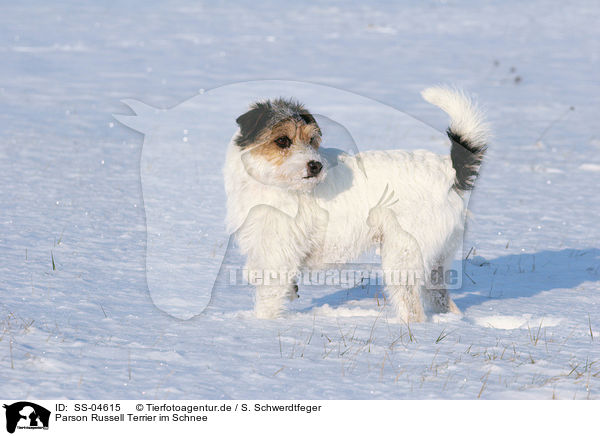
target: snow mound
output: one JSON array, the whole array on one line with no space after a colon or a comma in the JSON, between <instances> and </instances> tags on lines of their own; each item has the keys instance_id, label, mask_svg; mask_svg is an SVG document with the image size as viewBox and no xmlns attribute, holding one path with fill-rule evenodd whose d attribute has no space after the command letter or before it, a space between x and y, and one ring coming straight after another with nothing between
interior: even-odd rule
<instances>
[{"instance_id":1,"label":"snow mound","mask_svg":"<svg viewBox=\"0 0 600 436\"><path fill-rule=\"evenodd\" d=\"M493 316L477 318L474 319L475 324L484 327L506 330L518 329L525 328L553 327L557 325L561 322L561 319L555 318L545 318L537 319L531 318L531 315L523 315L519 316Z\"/></svg>"}]
</instances>

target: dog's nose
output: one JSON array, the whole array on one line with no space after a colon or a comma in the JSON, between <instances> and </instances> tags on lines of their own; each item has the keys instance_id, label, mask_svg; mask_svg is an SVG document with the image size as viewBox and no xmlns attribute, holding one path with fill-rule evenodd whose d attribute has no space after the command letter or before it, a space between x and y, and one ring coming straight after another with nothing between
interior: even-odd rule
<instances>
[{"instance_id":1,"label":"dog's nose","mask_svg":"<svg viewBox=\"0 0 600 436\"><path fill-rule=\"evenodd\" d=\"M321 162L315 161L309 161L307 164L308 168L308 172L310 176L314 176L318 175L321 171L322 170L322 166Z\"/></svg>"}]
</instances>

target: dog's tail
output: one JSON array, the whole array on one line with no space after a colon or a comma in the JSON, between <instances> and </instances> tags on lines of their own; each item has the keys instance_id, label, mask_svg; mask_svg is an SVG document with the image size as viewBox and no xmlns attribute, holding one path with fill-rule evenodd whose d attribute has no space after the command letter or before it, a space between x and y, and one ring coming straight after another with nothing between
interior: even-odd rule
<instances>
[{"instance_id":1,"label":"dog's tail","mask_svg":"<svg viewBox=\"0 0 600 436\"><path fill-rule=\"evenodd\" d=\"M455 184L456 188L464 191L472 189L485 153L490 134L488 126L480 109L466 94L459 90L442 87L431 87L422 91L421 95L428 102L439 107L450 116L450 124L447 130L447 134L452 143L451 150L451 161L456 173Z\"/></svg>"}]
</instances>

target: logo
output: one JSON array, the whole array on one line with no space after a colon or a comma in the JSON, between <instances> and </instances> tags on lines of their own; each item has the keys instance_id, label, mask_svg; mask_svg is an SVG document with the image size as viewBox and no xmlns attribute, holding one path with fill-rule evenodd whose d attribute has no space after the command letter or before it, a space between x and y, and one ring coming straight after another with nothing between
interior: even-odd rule
<instances>
[{"instance_id":1,"label":"logo","mask_svg":"<svg viewBox=\"0 0 600 436\"><path fill-rule=\"evenodd\" d=\"M49 425L50 411L34 403L22 401L7 405L2 405L6 410L6 428L9 433L14 433L16 429L42 429L47 430Z\"/></svg>"}]
</instances>

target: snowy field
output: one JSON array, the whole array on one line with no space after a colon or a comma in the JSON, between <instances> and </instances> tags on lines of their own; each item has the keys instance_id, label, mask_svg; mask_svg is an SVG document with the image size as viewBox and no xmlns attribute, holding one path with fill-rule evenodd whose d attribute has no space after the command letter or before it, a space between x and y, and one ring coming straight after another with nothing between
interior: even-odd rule
<instances>
[{"instance_id":1,"label":"snowy field","mask_svg":"<svg viewBox=\"0 0 600 436\"><path fill-rule=\"evenodd\" d=\"M598 399L600 392L600 130L597 123L600 104L600 5L590 2L533 2L378 2L374 4L241 2L235 4L178 2L111 2L82 5L78 2L3 2L0 12L0 398L141 399L428 399ZM131 113L120 101L129 97L160 108L174 107L206 90L237 82L268 79L293 80L325 85L379 101L441 130L445 128L444 115L421 100L418 91L435 83L454 83L470 91L484 104L496 135L469 205L473 213L463 244L463 287L452 292L463 316L439 316L409 327L389 321L377 287L300 289L301 298L284 319L261 321L252 318L252 290L218 281L208 310L198 317L182 321L157 308L150 296L146 271L146 219L140 171L144 135L120 124L112 115ZM423 144L421 134L408 128L377 148L430 148L447 153L446 141L432 129L431 143ZM239 267L244 260L233 250L226 264ZM214 143L215 160L223 159L226 144ZM214 171L214 163L205 161L198 171ZM215 224L205 213L199 227ZM381 130L371 120L365 129Z\"/></svg>"}]
</instances>

